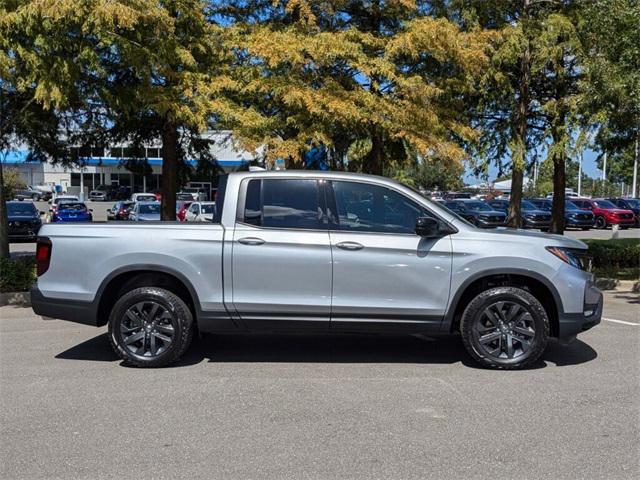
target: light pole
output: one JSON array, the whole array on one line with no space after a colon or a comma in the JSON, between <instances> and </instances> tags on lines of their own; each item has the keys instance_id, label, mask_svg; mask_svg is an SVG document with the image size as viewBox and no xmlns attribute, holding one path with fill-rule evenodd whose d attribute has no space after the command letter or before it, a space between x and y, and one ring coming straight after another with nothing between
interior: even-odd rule
<instances>
[{"instance_id":1,"label":"light pole","mask_svg":"<svg viewBox=\"0 0 640 480\"><path fill-rule=\"evenodd\" d=\"M637 195L637 179L638 167L639 145L638 138L636 138L635 145L635 152L632 183L631 197L635 198Z\"/></svg>"},{"instance_id":2,"label":"light pole","mask_svg":"<svg viewBox=\"0 0 640 480\"><path fill-rule=\"evenodd\" d=\"M580 153L579 161L578 182L577 186L578 192L578 196L581 196L582 173L583 152L582 150Z\"/></svg>"}]
</instances>

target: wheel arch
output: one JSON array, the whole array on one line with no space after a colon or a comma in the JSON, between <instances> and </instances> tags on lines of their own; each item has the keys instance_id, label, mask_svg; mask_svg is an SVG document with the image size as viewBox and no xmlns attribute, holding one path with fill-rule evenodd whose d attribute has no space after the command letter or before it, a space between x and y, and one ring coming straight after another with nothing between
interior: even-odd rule
<instances>
[{"instance_id":1,"label":"wheel arch","mask_svg":"<svg viewBox=\"0 0 640 480\"><path fill-rule=\"evenodd\" d=\"M530 270L516 269L497 269L479 272L475 275L470 277L459 287L450 304L444 319L444 329L451 334L459 330L459 322L465 307L479 293L495 286L510 286L523 288L535 296L545 308L550 321L550 336L557 337L559 330L559 314L564 312L561 298L555 286L545 277Z\"/></svg>"},{"instance_id":2,"label":"wheel arch","mask_svg":"<svg viewBox=\"0 0 640 480\"><path fill-rule=\"evenodd\" d=\"M149 286L164 288L179 296L189 306L197 325L198 314L200 310L200 303L196 292L190 281L181 273L161 265L151 265L141 264L123 267L114 271L103 280L96 295L97 311L97 326L102 326L107 323L111 308L117 299L126 292L138 287Z\"/></svg>"}]
</instances>

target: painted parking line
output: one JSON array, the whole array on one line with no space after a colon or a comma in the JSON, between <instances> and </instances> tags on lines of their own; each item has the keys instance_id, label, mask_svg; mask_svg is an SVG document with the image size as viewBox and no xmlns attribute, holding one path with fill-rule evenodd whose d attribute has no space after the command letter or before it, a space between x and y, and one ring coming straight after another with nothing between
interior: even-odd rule
<instances>
[{"instance_id":1,"label":"painted parking line","mask_svg":"<svg viewBox=\"0 0 640 480\"><path fill-rule=\"evenodd\" d=\"M625 325L634 326L640 326L640 324L626 321L608 318L602 317L602 320L610 322L617 323Z\"/></svg>"}]
</instances>

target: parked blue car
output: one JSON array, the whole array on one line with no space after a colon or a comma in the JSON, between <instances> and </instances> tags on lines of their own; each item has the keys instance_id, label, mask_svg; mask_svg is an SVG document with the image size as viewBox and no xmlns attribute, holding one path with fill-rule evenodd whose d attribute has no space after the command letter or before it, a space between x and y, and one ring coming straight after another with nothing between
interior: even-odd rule
<instances>
[{"instance_id":1,"label":"parked blue car","mask_svg":"<svg viewBox=\"0 0 640 480\"><path fill-rule=\"evenodd\" d=\"M565 226L568 227L580 228L584 230L588 230L594 226L595 219L593 213L588 210L582 209L572 202L567 200L565 203ZM552 199L544 199L534 199L528 200L541 210L552 212Z\"/></svg>"},{"instance_id":2,"label":"parked blue car","mask_svg":"<svg viewBox=\"0 0 640 480\"><path fill-rule=\"evenodd\" d=\"M60 203L58 207L52 215L51 221L54 223L69 222L92 222L92 210L87 208L85 204L81 202L63 202L65 203Z\"/></svg>"},{"instance_id":3,"label":"parked blue car","mask_svg":"<svg viewBox=\"0 0 640 480\"><path fill-rule=\"evenodd\" d=\"M551 222L551 215L548 211L541 210L531 203L525 200L523 200L521 204L522 228L536 228L544 231L549 229ZM506 214L508 212L509 204L509 200L492 200L487 203L495 210L501 211Z\"/></svg>"}]
</instances>

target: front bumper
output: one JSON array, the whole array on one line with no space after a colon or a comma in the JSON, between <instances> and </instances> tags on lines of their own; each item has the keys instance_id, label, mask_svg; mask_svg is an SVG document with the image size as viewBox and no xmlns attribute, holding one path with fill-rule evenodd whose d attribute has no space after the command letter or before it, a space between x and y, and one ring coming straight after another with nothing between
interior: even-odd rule
<instances>
[{"instance_id":1,"label":"front bumper","mask_svg":"<svg viewBox=\"0 0 640 480\"><path fill-rule=\"evenodd\" d=\"M551 224L551 220L538 220L526 218L524 218L523 223L523 227L526 228L549 228Z\"/></svg>"},{"instance_id":2,"label":"front bumper","mask_svg":"<svg viewBox=\"0 0 640 480\"><path fill-rule=\"evenodd\" d=\"M583 311L576 313L565 313L563 312L559 314L559 325L558 337L561 342L568 343L574 340L578 334L590 329L601 322L603 307L603 297L602 293L594 284L591 279L585 286Z\"/></svg>"},{"instance_id":3,"label":"front bumper","mask_svg":"<svg viewBox=\"0 0 640 480\"><path fill-rule=\"evenodd\" d=\"M629 227L635 226L635 219L627 219L611 218L606 221L611 225L617 225Z\"/></svg>"},{"instance_id":4,"label":"front bumper","mask_svg":"<svg viewBox=\"0 0 640 480\"><path fill-rule=\"evenodd\" d=\"M582 219L577 219L569 217L565 218L565 225L569 227L593 227L594 223L594 219L593 218L584 220Z\"/></svg>"}]
</instances>

